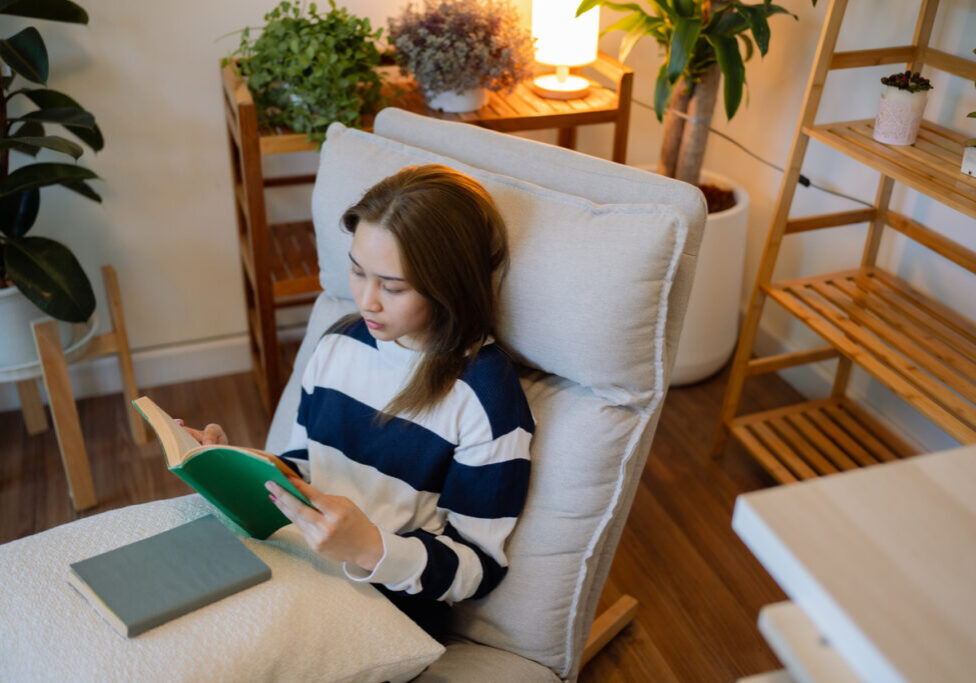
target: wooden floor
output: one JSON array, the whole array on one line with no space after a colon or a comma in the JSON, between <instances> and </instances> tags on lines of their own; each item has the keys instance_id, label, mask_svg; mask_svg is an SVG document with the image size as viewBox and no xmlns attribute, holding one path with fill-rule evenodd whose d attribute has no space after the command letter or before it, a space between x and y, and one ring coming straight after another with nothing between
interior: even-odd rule
<instances>
[{"instance_id":1,"label":"wooden floor","mask_svg":"<svg viewBox=\"0 0 976 683\"><path fill-rule=\"evenodd\" d=\"M721 460L711 461L706 454L727 378L724 373L705 382L669 392L651 453L602 598L601 609L626 592L639 600L638 619L590 662L579 678L586 683L653 681L730 681L779 666L755 627L759 607L785 597L731 530L730 521L735 495L774 483L737 444L730 444ZM190 493L189 488L164 468L158 443L137 447L128 439L121 395L79 401L81 425L90 454L99 506L78 516L71 508L54 432L28 437L19 412L0 413L0 544L88 515L130 504ZM248 373L145 390L146 394L192 426L218 421L239 445L262 446L269 422L261 407L257 389ZM797 401L801 398L778 377L766 375L747 381L741 412L765 409Z\"/></svg>"}]
</instances>

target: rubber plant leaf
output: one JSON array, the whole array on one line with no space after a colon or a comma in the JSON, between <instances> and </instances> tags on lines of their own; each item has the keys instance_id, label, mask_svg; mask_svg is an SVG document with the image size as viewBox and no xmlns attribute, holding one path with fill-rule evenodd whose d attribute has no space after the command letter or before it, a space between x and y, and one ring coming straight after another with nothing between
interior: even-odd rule
<instances>
[{"instance_id":1,"label":"rubber plant leaf","mask_svg":"<svg viewBox=\"0 0 976 683\"><path fill-rule=\"evenodd\" d=\"M40 237L24 237L7 241L4 248L4 263L7 274L15 286L33 303L45 313L57 319L72 322L85 322L95 309L95 299L91 284L80 264L67 247L51 239Z\"/></svg>"},{"instance_id":2,"label":"rubber plant leaf","mask_svg":"<svg viewBox=\"0 0 976 683\"><path fill-rule=\"evenodd\" d=\"M41 109L56 108L73 108L84 110L82 106L71 97L58 91L49 89L32 89L25 93L30 100ZM96 124L90 127L77 126L68 124L62 124L66 128L94 151L100 151L104 145L104 141L101 131Z\"/></svg>"},{"instance_id":3,"label":"rubber plant leaf","mask_svg":"<svg viewBox=\"0 0 976 683\"><path fill-rule=\"evenodd\" d=\"M98 177L95 173L85 167L72 164L54 163L39 163L23 166L10 173L7 177L0 182L0 197L24 191L29 189L82 180L90 179Z\"/></svg>"},{"instance_id":4,"label":"rubber plant leaf","mask_svg":"<svg viewBox=\"0 0 976 683\"><path fill-rule=\"evenodd\" d=\"M15 118L12 120L33 121L39 121L86 128L91 128L95 125L93 116L88 111L72 107L55 107L36 110Z\"/></svg>"},{"instance_id":5,"label":"rubber plant leaf","mask_svg":"<svg viewBox=\"0 0 976 683\"><path fill-rule=\"evenodd\" d=\"M69 0L0 0L0 14L4 14L72 23L87 24L89 19L86 11L80 6Z\"/></svg>"},{"instance_id":6,"label":"rubber plant leaf","mask_svg":"<svg viewBox=\"0 0 976 683\"><path fill-rule=\"evenodd\" d=\"M14 71L30 81L45 84L48 77L48 55L43 41L39 32L33 27L28 27L7 39L0 39L0 59L4 62Z\"/></svg>"},{"instance_id":7,"label":"rubber plant leaf","mask_svg":"<svg viewBox=\"0 0 976 683\"><path fill-rule=\"evenodd\" d=\"M96 202L101 203L101 197L89 184L82 180L75 181L66 181L61 183L62 186L86 197Z\"/></svg>"},{"instance_id":8,"label":"rubber plant leaf","mask_svg":"<svg viewBox=\"0 0 976 683\"><path fill-rule=\"evenodd\" d=\"M0 230L8 237L14 238L21 237L31 228L35 221L39 210L40 200L40 190L35 188L22 192L0 198Z\"/></svg>"},{"instance_id":9,"label":"rubber plant leaf","mask_svg":"<svg viewBox=\"0 0 976 683\"><path fill-rule=\"evenodd\" d=\"M80 145L58 136L45 136L41 137L31 136L17 136L9 138L0 139L0 148L17 148L23 145L28 145L38 150L44 148L67 154L77 159L83 154L83 150Z\"/></svg>"}]
</instances>

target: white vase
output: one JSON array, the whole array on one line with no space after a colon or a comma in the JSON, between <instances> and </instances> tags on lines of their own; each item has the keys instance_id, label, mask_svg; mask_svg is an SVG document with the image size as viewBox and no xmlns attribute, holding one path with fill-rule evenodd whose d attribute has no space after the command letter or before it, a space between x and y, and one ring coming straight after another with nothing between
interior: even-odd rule
<instances>
[{"instance_id":1,"label":"white vase","mask_svg":"<svg viewBox=\"0 0 976 683\"><path fill-rule=\"evenodd\" d=\"M677 355L671 377L670 386L680 386L700 381L720 370L733 353L738 337L739 318L745 254L749 198L744 188L730 179L716 173L702 171L701 182L732 189L737 200L734 207L708 215L697 261L696 272L677 350Z\"/></svg>"},{"instance_id":2,"label":"white vase","mask_svg":"<svg viewBox=\"0 0 976 683\"><path fill-rule=\"evenodd\" d=\"M910 92L891 86L884 86L879 103L879 111L874 125L873 138L879 142L891 145L910 145L914 143L921 123L927 98L927 91Z\"/></svg>"},{"instance_id":3,"label":"white vase","mask_svg":"<svg viewBox=\"0 0 976 683\"><path fill-rule=\"evenodd\" d=\"M34 341L31 325L32 321L49 318L32 303L15 287L10 286L0 290L0 368L7 368L37 361L38 357ZM59 321L59 329L62 345L68 345L72 338L72 327L70 323Z\"/></svg>"},{"instance_id":4,"label":"white vase","mask_svg":"<svg viewBox=\"0 0 976 683\"><path fill-rule=\"evenodd\" d=\"M964 146L961 168L962 173L963 173L976 177L976 146Z\"/></svg>"},{"instance_id":5,"label":"white vase","mask_svg":"<svg viewBox=\"0 0 976 683\"><path fill-rule=\"evenodd\" d=\"M484 88L471 88L460 93L449 91L428 94L426 98L427 104L430 109L451 113L474 111L486 105L488 100L488 91Z\"/></svg>"}]
</instances>

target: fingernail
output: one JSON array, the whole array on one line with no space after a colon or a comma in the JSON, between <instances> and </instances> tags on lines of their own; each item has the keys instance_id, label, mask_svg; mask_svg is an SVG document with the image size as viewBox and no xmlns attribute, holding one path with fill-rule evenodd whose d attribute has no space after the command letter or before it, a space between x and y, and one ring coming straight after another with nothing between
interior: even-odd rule
<instances>
[{"instance_id":1,"label":"fingernail","mask_svg":"<svg viewBox=\"0 0 976 683\"><path fill-rule=\"evenodd\" d=\"M277 502L277 499L275 495L271 494L268 495L269 499L273 502Z\"/></svg>"},{"instance_id":2,"label":"fingernail","mask_svg":"<svg viewBox=\"0 0 976 683\"><path fill-rule=\"evenodd\" d=\"M182 426L184 423L185 422L181 419L176 419L175 421L178 425Z\"/></svg>"}]
</instances>

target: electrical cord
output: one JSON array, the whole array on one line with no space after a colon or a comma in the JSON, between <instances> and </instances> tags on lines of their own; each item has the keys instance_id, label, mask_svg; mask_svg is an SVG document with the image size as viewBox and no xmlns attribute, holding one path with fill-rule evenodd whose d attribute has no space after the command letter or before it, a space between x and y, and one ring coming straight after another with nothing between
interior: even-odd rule
<instances>
[{"instance_id":1,"label":"electrical cord","mask_svg":"<svg viewBox=\"0 0 976 683\"><path fill-rule=\"evenodd\" d=\"M728 141L750 156L764 164L781 172L785 172L785 169L762 158L728 135L711 127L703 120L690 117L685 113L672 109L668 109L669 112L687 121L698 124L705 124L708 130L712 133ZM801 173L798 178L798 183L805 187L811 187L819 190L869 207L874 207L870 203L857 198L825 187L814 183ZM654 112L654 107L633 97L632 102Z\"/></svg>"}]
</instances>

